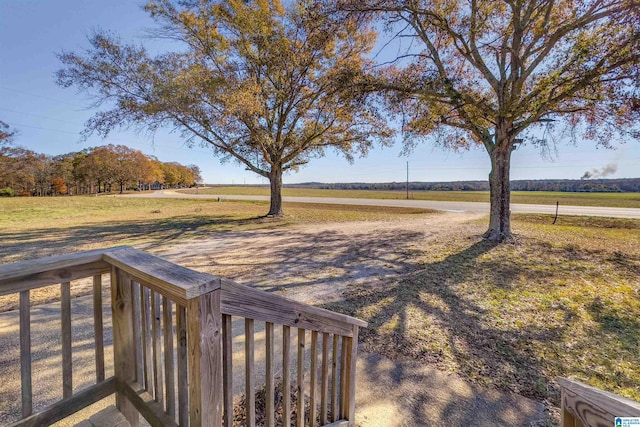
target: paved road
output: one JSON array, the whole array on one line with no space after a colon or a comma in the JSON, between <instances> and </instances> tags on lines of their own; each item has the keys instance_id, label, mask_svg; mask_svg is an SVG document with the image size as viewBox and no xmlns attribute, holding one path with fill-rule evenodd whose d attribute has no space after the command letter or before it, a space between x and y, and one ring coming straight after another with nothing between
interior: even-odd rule
<instances>
[{"instance_id":1,"label":"paved road","mask_svg":"<svg viewBox=\"0 0 640 427\"><path fill-rule=\"evenodd\" d=\"M383 199L337 198L309 197L283 197L284 202L335 204L350 205L383 206L388 207L406 207L430 209L453 212L480 212L489 213L489 203L477 202L470 202L415 200ZM559 215L574 215L640 219L640 208L633 208L598 207L586 206L561 206L559 208ZM204 198L228 200L240 200L269 201L269 196L229 195L218 195L186 194L168 190L158 190L153 193L133 194L121 196L125 197L185 198ZM555 214L556 205L524 204L511 204L511 212L516 213L526 213Z\"/></svg>"}]
</instances>

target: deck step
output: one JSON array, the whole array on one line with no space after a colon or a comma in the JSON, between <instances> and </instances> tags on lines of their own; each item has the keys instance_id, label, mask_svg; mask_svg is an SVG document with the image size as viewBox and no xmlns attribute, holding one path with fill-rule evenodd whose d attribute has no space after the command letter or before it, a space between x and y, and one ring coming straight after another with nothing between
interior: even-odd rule
<instances>
[{"instance_id":1,"label":"deck step","mask_svg":"<svg viewBox=\"0 0 640 427\"><path fill-rule=\"evenodd\" d=\"M129 423L121 412L114 406L110 406L91 416L88 420L84 420L73 427L130 427Z\"/></svg>"}]
</instances>

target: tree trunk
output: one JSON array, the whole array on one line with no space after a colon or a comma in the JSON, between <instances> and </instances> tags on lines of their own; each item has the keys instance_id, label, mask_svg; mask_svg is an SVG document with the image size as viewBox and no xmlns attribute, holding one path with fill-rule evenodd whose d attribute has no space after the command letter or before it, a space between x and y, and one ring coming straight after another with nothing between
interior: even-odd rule
<instances>
[{"instance_id":1,"label":"tree trunk","mask_svg":"<svg viewBox=\"0 0 640 427\"><path fill-rule=\"evenodd\" d=\"M282 203L282 169L274 166L271 171L269 176L270 184L270 208L268 216L283 216Z\"/></svg>"},{"instance_id":2,"label":"tree trunk","mask_svg":"<svg viewBox=\"0 0 640 427\"><path fill-rule=\"evenodd\" d=\"M492 169L489 175L490 191L490 221L489 228L483 237L490 241L498 243L502 242L512 237L510 225L510 165L511 155L513 148L512 144L497 144L490 154L492 165Z\"/></svg>"}]
</instances>

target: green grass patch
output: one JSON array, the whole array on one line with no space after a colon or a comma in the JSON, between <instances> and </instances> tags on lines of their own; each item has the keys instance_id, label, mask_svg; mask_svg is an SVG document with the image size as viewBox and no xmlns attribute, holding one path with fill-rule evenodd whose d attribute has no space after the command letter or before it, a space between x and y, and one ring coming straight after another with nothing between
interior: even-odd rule
<instances>
[{"instance_id":1,"label":"green grass patch","mask_svg":"<svg viewBox=\"0 0 640 427\"><path fill-rule=\"evenodd\" d=\"M562 205L619 207L640 208L640 193L579 193L557 192L512 192L512 203L555 205L557 201ZM379 199L406 199L406 191L349 190L313 189L297 188L283 188L283 196L298 197L364 198ZM485 191L411 191L410 199L421 200L478 202L489 202L489 193ZM217 186L197 189L198 194L227 195L256 195L269 196L269 187L235 186ZM196 193L195 189L177 190L184 193Z\"/></svg>"},{"instance_id":2,"label":"green grass patch","mask_svg":"<svg viewBox=\"0 0 640 427\"><path fill-rule=\"evenodd\" d=\"M446 371L454 372L477 384L491 385L559 406L559 390L554 378L558 376L571 377L596 387L640 401L640 242L640 220L563 218L563 225L551 225L548 217L521 215L514 217L513 226L518 234L514 244L492 245L479 237L486 226L486 220L437 238L423 253L419 268L396 279L381 278L379 283L364 284L350 291L345 300L325 307L366 319L370 326L361 331L361 341L365 350L379 352L391 358L411 358L435 365Z\"/></svg>"}]
</instances>

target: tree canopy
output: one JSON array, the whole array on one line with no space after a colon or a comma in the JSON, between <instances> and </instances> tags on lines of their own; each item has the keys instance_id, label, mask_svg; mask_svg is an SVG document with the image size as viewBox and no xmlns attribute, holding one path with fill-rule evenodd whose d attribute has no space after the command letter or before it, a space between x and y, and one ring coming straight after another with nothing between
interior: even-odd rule
<instances>
[{"instance_id":1,"label":"tree canopy","mask_svg":"<svg viewBox=\"0 0 640 427\"><path fill-rule=\"evenodd\" d=\"M114 184L118 184L120 192L126 189L146 190L158 185L166 188L192 186L202 180L198 166L192 165L185 166L175 162L162 162L137 150L121 145L107 145L55 156L41 154L15 146L8 146L0 149L0 196L48 196L68 194L87 194L105 191L111 191Z\"/></svg>"},{"instance_id":2,"label":"tree canopy","mask_svg":"<svg viewBox=\"0 0 640 427\"><path fill-rule=\"evenodd\" d=\"M402 115L402 125L409 144L424 138L435 138L446 147L463 148L477 144L483 146L491 158L492 170L489 178L491 191L491 211L489 228L485 236L491 240L501 241L511 236L509 209L510 201L509 175L511 154L518 144L529 142L544 148L548 143L549 132L563 130L563 123L572 133L608 147L613 139L639 138L638 99L640 56L640 3L634 0L337 0L341 12L381 16L399 39L410 40L410 48L371 82L372 88L387 91L390 109Z\"/></svg>"},{"instance_id":3,"label":"tree canopy","mask_svg":"<svg viewBox=\"0 0 640 427\"><path fill-rule=\"evenodd\" d=\"M366 154L373 142L389 143L392 133L372 102L366 102L371 95L353 91L355 82L374 64L365 58L375 43L376 33L361 18L350 18L337 22L331 19L316 2L293 2L284 4L277 0L182 1L152 0L144 7L160 26L154 35L178 41L182 49L152 57L144 47L123 44L116 36L101 31L90 38L91 48L82 54L67 52L58 55L65 67L57 72L57 82L64 87L75 86L94 95L97 103L107 107L87 122L85 132L106 135L115 127L131 124L151 131L165 125L180 132L188 142L209 144L223 160L232 159L254 172L269 179L271 184L270 215L282 215L281 189L283 172L301 167L314 157L322 156L329 147L351 159L354 153Z\"/></svg>"}]
</instances>

